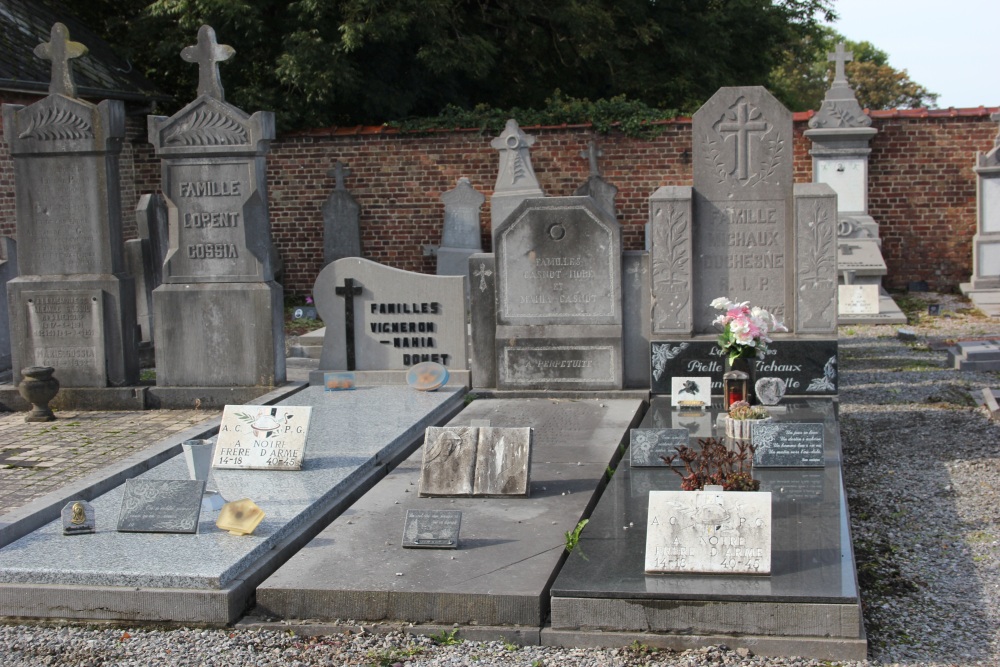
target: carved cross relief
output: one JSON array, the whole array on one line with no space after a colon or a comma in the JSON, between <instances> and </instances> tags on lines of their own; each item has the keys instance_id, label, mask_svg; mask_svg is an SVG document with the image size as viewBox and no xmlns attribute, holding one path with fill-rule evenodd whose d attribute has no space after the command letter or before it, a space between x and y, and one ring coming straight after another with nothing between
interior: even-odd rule
<instances>
[{"instance_id":1,"label":"carved cross relief","mask_svg":"<svg viewBox=\"0 0 1000 667\"><path fill-rule=\"evenodd\" d=\"M51 79L49 89L49 94L59 94L71 97L76 97L76 89L73 77L71 60L85 55L88 51L82 43L70 41L69 32L65 25L57 22L52 27L49 42L42 43L35 47L34 54L40 58L51 60Z\"/></svg>"},{"instance_id":2,"label":"carved cross relief","mask_svg":"<svg viewBox=\"0 0 1000 667\"><path fill-rule=\"evenodd\" d=\"M219 45L216 40L215 30L206 24L199 29L197 44L185 47L181 52L181 58L187 62L199 64L199 71L198 96L206 95L224 103L224 91L221 81L218 64L229 59L235 54L235 50L227 45Z\"/></svg>"},{"instance_id":3,"label":"carved cross relief","mask_svg":"<svg viewBox=\"0 0 1000 667\"><path fill-rule=\"evenodd\" d=\"M732 145L734 152L734 170L738 181L745 182L750 178L749 168L751 147L751 141L756 134L762 136L770 130L771 126L763 117L759 109L753 107L742 98L735 104L735 115L728 113L717 125L717 131L726 140L735 137L735 141L726 141L726 145Z\"/></svg>"}]
</instances>

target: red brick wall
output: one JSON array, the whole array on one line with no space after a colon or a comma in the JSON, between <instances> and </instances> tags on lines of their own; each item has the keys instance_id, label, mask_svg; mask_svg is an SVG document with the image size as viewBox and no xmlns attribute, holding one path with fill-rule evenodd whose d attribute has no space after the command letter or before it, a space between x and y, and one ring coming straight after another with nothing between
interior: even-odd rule
<instances>
[{"instance_id":1,"label":"red brick wall","mask_svg":"<svg viewBox=\"0 0 1000 667\"><path fill-rule=\"evenodd\" d=\"M335 182L327 175L336 159L345 162L351 171L345 183L361 207L362 249L365 257L403 269L433 273L436 260L423 255L424 245L439 245L444 211L439 197L465 175L488 198L483 208L483 247L489 250L489 196L495 181L498 159L489 136L472 131L404 135L375 128L317 130L274 140L267 162L273 237L285 264L286 293L307 295L323 263L323 229L321 209ZM977 151L991 150L998 126L988 117L992 109L873 112L873 126L879 131L871 142L869 208L880 228L889 274L884 283L891 288L905 287L909 281L926 280L933 290L953 291L971 275L971 240L976 226L974 158ZM603 154L599 162L605 179L619 187L617 201L625 249L642 249L648 198L659 185L691 185L691 124L688 118L666 123L663 134L650 142L617 135L596 137ZM533 167L544 191L551 196L571 195L588 176L588 161L580 156L593 136L587 127L524 128L537 139L531 151ZM145 116L128 116L126 144L121 159L123 213L127 239L135 237L134 207L140 195L159 188L160 166L146 140ZM0 234L15 234L12 164L5 143L0 146ZM803 136L809 114L796 114L794 144L795 182L811 182L810 141Z\"/></svg>"}]
</instances>

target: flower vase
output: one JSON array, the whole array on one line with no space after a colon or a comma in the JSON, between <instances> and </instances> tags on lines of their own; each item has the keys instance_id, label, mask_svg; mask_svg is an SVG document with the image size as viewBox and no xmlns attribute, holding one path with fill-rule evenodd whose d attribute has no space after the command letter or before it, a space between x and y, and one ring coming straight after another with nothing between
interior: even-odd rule
<instances>
[{"instance_id":1,"label":"flower vase","mask_svg":"<svg viewBox=\"0 0 1000 667\"><path fill-rule=\"evenodd\" d=\"M21 370L23 378L17 387L21 396L32 405L31 410L25 418L25 422L47 422L57 419L49 407L49 403L58 393L60 386L59 381L53 376L55 368L43 366L31 366Z\"/></svg>"},{"instance_id":2,"label":"flower vase","mask_svg":"<svg viewBox=\"0 0 1000 667\"><path fill-rule=\"evenodd\" d=\"M743 400L752 405L756 404L755 388L756 378L756 355L736 357L734 360L727 355L725 358L725 372L736 371L741 371L747 373L749 377L746 395Z\"/></svg>"}]
</instances>

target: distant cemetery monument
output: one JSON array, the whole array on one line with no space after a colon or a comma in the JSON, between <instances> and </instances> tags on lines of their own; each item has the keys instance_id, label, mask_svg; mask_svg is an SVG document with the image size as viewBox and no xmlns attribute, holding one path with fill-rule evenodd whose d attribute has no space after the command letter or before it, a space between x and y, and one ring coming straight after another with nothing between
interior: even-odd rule
<instances>
[{"instance_id":1,"label":"distant cemetery monument","mask_svg":"<svg viewBox=\"0 0 1000 667\"><path fill-rule=\"evenodd\" d=\"M458 180L456 187L442 194L441 199L444 204L444 221L441 246L437 250L437 275L465 275L469 256L482 252L480 213L486 197L474 188L468 178L463 177Z\"/></svg>"},{"instance_id":2,"label":"distant cemetery monument","mask_svg":"<svg viewBox=\"0 0 1000 667\"><path fill-rule=\"evenodd\" d=\"M535 142L535 137L523 133L515 119L509 119L503 132L491 142L491 146L499 151L499 168L493 194L490 199L492 239L495 247L498 228L524 199L545 197L534 172L530 155L530 148Z\"/></svg>"},{"instance_id":3,"label":"distant cemetery monument","mask_svg":"<svg viewBox=\"0 0 1000 667\"><path fill-rule=\"evenodd\" d=\"M974 168L977 178L977 226L973 241L973 272L969 282L961 285L962 292L970 297L976 306L988 314L995 316L1000 315L1000 131L992 148L989 152L977 154ZM1000 123L1000 113L993 113L991 119Z\"/></svg>"},{"instance_id":4,"label":"distant cemetery monument","mask_svg":"<svg viewBox=\"0 0 1000 667\"><path fill-rule=\"evenodd\" d=\"M162 266L162 284L152 292L157 381L158 386L271 386L285 382L282 288L274 279L278 257L272 243L267 198L265 157L274 134L274 114L262 111L249 115L226 103L217 65L233 56L233 48L217 44L213 28L202 25L196 45L184 48L180 57L199 66L198 97L170 118L151 116L147 119L149 139L162 162L162 187L168 211L170 246Z\"/></svg>"},{"instance_id":5,"label":"distant cemetery monument","mask_svg":"<svg viewBox=\"0 0 1000 667\"><path fill-rule=\"evenodd\" d=\"M125 131L125 111L122 101L105 100L96 106L77 98L71 62L87 53L85 45L71 41L67 28L59 22L52 27L50 40L35 47L35 56L52 61L49 95L30 106L3 105L3 124L14 165L16 201L17 259L20 275L7 282L14 384L19 383L24 367L51 366L62 387L100 387L129 385L138 381L137 335L133 279L127 275L124 253L118 162Z\"/></svg>"},{"instance_id":6,"label":"distant cemetery monument","mask_svg":"<svg viewBox=\"0 0 1000 667\"><path fill-rule=\"evenodd\" d=\"M846 76L845 63L853 59L853 54L844 50L844 43L838 43L836 51L827 57L835 63L835 77L818 112L809 121L805 136L813 142L813 182L829 184L837 193L838 271L842 295L839 312L839 323L874 323L893 324L906 323L906 318L881 285L881 281L888 271L882 255L878 224L868 212L868 164L871 151L869 145L877 130L871 126L871 119L860 106Z\"/></svg>"},{"instance_id":7,"label":"distant cemetery monument","mask_svg":"<svg viewBox=\"0 0 1000 667\"><path fill-rule=\"evenodd\" d=\"M342 161L338 160L328 174L335 179L335 187L323 205L322 210L324 229L323 245L324 249L324 266L344 257L361 257L360 206L345 186L345 178L352 173Z\"/></svg>"}]
</instances>

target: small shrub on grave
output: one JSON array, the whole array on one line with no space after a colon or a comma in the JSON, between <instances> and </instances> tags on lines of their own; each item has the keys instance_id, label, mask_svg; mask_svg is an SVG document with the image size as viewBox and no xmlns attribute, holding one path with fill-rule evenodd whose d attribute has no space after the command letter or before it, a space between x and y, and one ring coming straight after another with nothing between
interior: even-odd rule
<instances>
[{"instance_id":1,"label":"small shrub on grave","mask_svg":"<svg viewBox=\"0 0 1000 667\"><path fill-rule=\"evenodd\" d=\"M750 442L735 440L735 449L730 449L722 439L713 438L699 439L699 450L682 445L676 448L678 453L660 457L674 473L681 477L682 490L702 490L705 485L719 485L728 491L758 491L761 483L752 477L751 471L754 448ZM683 471L673 467L674 460L680 460L684 466Z\"/></svg>"}]
</instances>

